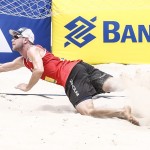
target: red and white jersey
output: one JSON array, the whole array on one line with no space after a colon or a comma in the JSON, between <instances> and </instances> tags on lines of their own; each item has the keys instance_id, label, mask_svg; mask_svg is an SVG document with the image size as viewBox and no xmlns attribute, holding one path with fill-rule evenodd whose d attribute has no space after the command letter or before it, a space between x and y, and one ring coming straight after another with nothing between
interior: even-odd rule
<instances>
[{"instance_id":1,"label":"red and white jersey","mask_svg":"<svg viewBox=\"0 0 150 150\"><path fill-rule=\"evenodd\" d=\"M39 47L45 51L45 54L42 59L43 61L44 71L41 77L41 79L58 84L63 86L64 88L66 83L66 82L71 71L76 64L82 60L68 61L70 60L62 60L59 58L55 56L51 53L49 52L45 49L38 45L38 47ZM24 58L24 65L29 69L32 71L34 69L33 66L32 62L28 59Z\"/></svg>"}]
</instances>

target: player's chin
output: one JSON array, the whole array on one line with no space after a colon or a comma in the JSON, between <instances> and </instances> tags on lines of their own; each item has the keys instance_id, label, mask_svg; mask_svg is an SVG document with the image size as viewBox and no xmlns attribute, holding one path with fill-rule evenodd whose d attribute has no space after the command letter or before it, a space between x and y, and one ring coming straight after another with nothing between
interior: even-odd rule
<instances>
[{"instance_id":1,"label":"player's chin","mask_svg":"<svg viewBox=\"0 0 150 150\"><path fill-rule=\"evenodd\" d=\"M15 46L12 46L12 50L14 51L18 51L17 50Z\"/></svg>"}]
</instances>

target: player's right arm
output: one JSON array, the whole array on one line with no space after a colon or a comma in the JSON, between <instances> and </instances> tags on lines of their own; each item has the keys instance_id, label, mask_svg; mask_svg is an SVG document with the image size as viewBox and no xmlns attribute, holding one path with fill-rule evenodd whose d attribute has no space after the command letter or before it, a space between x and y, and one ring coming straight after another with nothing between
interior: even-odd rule
<instances>
[{"instance_id":1,"label":"player's right arm","mask_svg":"<svg viewBox=\"0 0 150 150\"><path fill-rule=\"evenodd\" d=\"M5 72L14 70L18 69L22 67L24 67L23 58L22 56L21 56L17 58L11 62L5 63L0 65L0 72Z\"/></svg>"}]
</instances>

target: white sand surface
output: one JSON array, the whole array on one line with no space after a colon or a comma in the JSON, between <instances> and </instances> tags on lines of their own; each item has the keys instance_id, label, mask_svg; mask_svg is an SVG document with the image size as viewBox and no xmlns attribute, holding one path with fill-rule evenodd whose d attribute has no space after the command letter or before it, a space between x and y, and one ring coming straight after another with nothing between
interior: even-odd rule
<instances>
[{"instance_id":1,"label":"white sand surface","mask_svg":"<svg viewBox=\"0 0 150 150\"><path fill-rule=\"evenodd\" d=\"M63 87L50 83L41 80L33 89L25 94L25 93L15 89L14 87L20 83L28 82L31 73L25 68L18 70L0 74L0 146L0 150L101 150L120 150L141 149L145 150L149 149L150 143L150 109L149 111L150 103L150 92L149 85L150 81L149 77L150 65L132 65L110 64L104 64L98 65L96 67L117 77L118 76L122 75L125 80L128 90L121 92L115 92L101 95L98 99L94 99L94 105L101 107L110 107L114 108L123 107L126 103L131 105L136 116L140 120L141 126L135 126L125 120L114 118L101 119L87 116L83 116L77 113L65 95ZM130 83L125 79L129 78ZM19 95L11 95L13 94L21 94ZM27 94L34 94L32 95L25 95Z\"/></svg>"}]
</instances>

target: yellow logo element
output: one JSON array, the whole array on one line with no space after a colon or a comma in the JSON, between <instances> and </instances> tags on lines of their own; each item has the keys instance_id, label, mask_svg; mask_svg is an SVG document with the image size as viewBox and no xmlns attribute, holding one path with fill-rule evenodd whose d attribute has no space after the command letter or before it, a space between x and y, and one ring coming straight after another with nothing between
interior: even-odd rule
<instances>
[{"instance_id":1,"label":"yellow logo element","mask_svg":"<svg viewBox=\"0 0 150 150\"><path fill-rule=\"evenodd\" d=\"M46 76L45 78L45 82L46 81L53 83L57 83L58 82L54 79Z\"/></svg>"}]
</instances>

